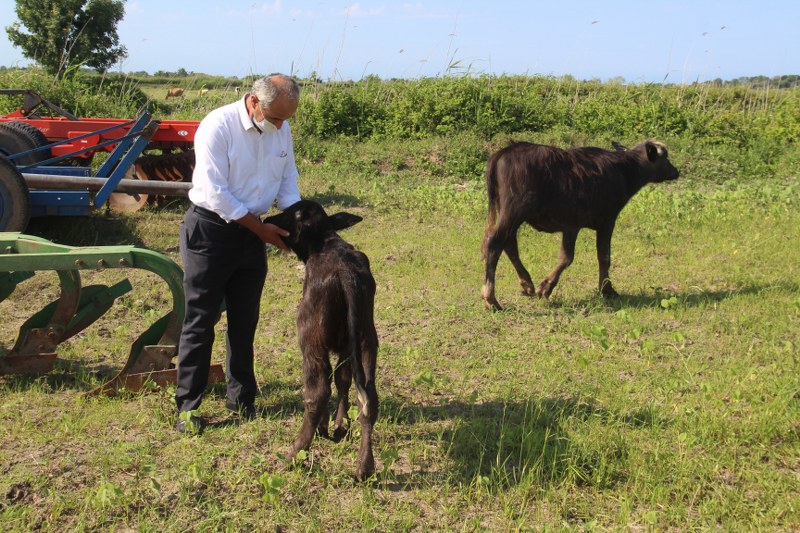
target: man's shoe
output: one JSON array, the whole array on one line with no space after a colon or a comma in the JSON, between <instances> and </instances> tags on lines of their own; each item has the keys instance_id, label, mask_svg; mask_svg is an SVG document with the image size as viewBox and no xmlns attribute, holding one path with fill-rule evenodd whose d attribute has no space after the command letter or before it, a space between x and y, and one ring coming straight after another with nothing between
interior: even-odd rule
<instances>
[{"instance_id":1,"label":"man's shoe","mask_svg":"<svg viewBox=\"0 0 800 533\"><path fill-rule=\"evenodd\" d=\"M180 434L198 435L202 432L205 426L204 420L194 415L186 416L182 416L180 412L176 424L176 429Z\"/></svg>"},{"instance_id":2,"label":"man's shoe","mask_svg":"<svg viewBox=\"0 0 800 533\"><path fill-rule=\"evenodd\" d=\"M254 404L233 404L226 402L226 408L231 412L238 416L240 419L249 421L257 418L257 412L255 408Z\"/></svg>"}]
</instances>

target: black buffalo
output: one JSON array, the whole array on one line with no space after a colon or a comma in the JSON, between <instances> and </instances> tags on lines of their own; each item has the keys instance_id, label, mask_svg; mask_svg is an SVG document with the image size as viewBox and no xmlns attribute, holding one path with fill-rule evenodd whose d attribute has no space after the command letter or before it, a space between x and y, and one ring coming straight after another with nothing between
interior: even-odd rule
<instances>
[{"instance_id":1,"label":"black buffalo","mask_svg":"<svg viewBox=\"0 0 800 533\"><path fill-rule=\"evenodd\" d=\"M581 228L590 228L597 232L596 246L599 265L599 289L602 295L608 297L617 295L609 278L611 255L611 238L618 215L630 199L646 184L677 179L680 173L669 161L666 147L659 142L647 141L628 149L615 144L616 151L587 147L566 150L555 147L518 142L501 149L490 158L485 174L489 204L488 220L482 247L486 268L482 295L487 308L499 310L500 306L495 296L495 273L500 254L504 251L516 269L523 293L548 298L557 284L561 274L573 261L576 238ZM541 232L562 232L562 242L558 263L554 269L536 288L519 257L517 239L518 228L525 222Z\"/></svg>"}]
</instances>

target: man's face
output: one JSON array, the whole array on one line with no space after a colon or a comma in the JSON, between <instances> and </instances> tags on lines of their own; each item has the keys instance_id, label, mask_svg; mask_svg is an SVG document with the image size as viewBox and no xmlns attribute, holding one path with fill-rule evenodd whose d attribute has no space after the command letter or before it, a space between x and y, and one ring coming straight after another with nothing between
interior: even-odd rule
<instances>
[{"instance_id":1,"label":"man's face","mask_svg":"<svg viewBox=\"0 0 800 533\"><path fill-rule=\"evenodd\" d=\"M291 100L284 96L280 96L273 101L270 105L264 106L255 95L251 95L253 102L253 119L259 122L265 119L271 123L279 130L284 122L292 117L296 111L299 103Z\"/></svg>"}]
</instances>

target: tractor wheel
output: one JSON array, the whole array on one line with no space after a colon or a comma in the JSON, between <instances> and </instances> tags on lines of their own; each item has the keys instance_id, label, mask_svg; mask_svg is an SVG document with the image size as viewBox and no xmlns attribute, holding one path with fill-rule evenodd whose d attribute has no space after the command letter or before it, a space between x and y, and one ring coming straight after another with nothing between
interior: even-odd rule
<instances>
[{"instance_id":1,"label":"tractor wheel","mask_svg":"<svg viewBox=\"0 0 800 533\"><path fill-rule=\"evenodd\" d=\"M4 157L0 157L0 231L15 232L21 232L26 229L30 216L29 193L28 188L21 174L15 165Z\"/></svg>"},{"instance_id":2,"label":"tractor wheel","mask_svg":"<svg viewBox=\"0 0 800 533\"><path fill-rule=\"evenodd\" d=\"M35 142L37 147L45 146L51 144L51 143L41 130L29 123L25 122L10 121L5 123L18 131L22 132ZM41 151L49 157L49 151Z\"/></svg>"},{"instance_id":3,"label":"tractor wheel","mask_svg":"<svg viewBox=\"0 0 800 533\"><path fill-rule=\"evenodd\" d=\"M0 123L0 155L9 156L22 152L28 151L49 144L45 137L43 143L34 133L19 128L20 123ZM50 150L43 150L14 160L15 163L25 165L33 164L50 158Z\"/></svg>"}]
</instances>

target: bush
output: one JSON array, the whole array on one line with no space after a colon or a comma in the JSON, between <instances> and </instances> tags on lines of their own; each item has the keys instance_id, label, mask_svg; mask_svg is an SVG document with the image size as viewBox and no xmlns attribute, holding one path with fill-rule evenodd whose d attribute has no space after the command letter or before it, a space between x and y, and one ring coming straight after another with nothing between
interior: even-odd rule
<instances>
[{"instance_id":1,"label":"bush","mask_svg":"<svg viewBox=\"0 0 800 533\"><path fill-rule=\"evenodd\" d=\"M322 82L314 77L301 81L301 101L292 125L298 139L298 152L311 161L324 161L327 146L312 141L332 139L395 141L446 139L434 154L400 158L418 161L418 168L433 176L480 176L488 155L507 140L529 140L565 147L590 144L609 147L612 140L631 145L652 137L700 154L714 154L701 159L702 175L718 182L732 175L797 174L797 144L800 139L800 88L709 84L679 85L605 83L539 76L511 76L445 77L387 81L371 75L356 82ZM250 81L197 74L152 76L99 75L82 72L56 83L39 69L0 69L0 86L30 88L75 115L90 117L132 117L146 104L156 118L197 120L216 107L231 100L226 96L177 102L158 99L148 102L142 86L152 95L170 86L230 88L235 85L247 89ZM0 97L0 114L19 108L20 97ZM406 164L398 159L388 167Z\"/></svg>"},{"instance_id":2,"label":"bush","mask_svg":"<svg viewBox=\"0 0 800 533\"><path fill-rule=\"evenodd\" d=\"M147 103L147 97L140 89L138 83L135 79L117 76L104 77L80 73L54 82L52 77L35 68L27 69L11 69L0 72L0 86L19 89L31 89L47 100L76 116L83 117L134 117L139 109ZM22 102L22 97L17 96L0 97L0 113L4 114L18 109ZM45 113L50 112L45 108L41 108L38 112Z\"/></svg>"}]
</instances>

